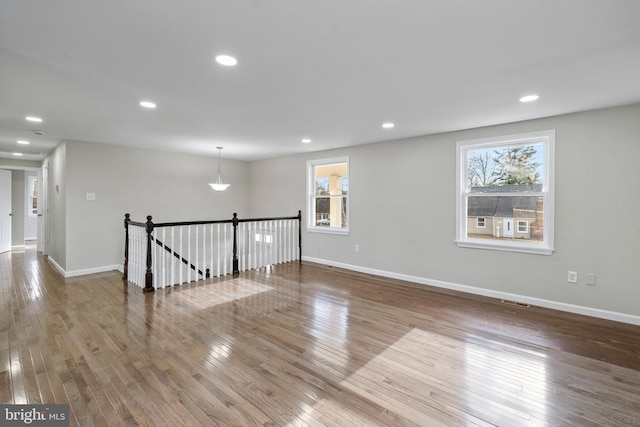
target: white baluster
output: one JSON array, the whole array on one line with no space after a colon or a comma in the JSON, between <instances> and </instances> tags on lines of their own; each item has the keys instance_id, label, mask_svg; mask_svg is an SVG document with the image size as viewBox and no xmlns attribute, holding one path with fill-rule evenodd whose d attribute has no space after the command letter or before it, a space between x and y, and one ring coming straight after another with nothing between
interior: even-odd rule
<instances>
[{"instance_id":1,"label":"white baluster","mask_svg":"<svg viewBox=\"0 0 640 427\"><path fill-rule=\"evenodd\" d=\"M183 251L183 226L179 226L179 242L180 240L179 249L179 256L182 257ZM184 279L183 275L184 271L183 265L181 261L181 259L178 260L179 272L179 280L180 284L184 283Z\"/></svg>"},{"instance_id":2,"label":"white baluster","mask_svg":"<svg viewBox=\"0 0 640 427\"><path fill-rule=\"evenodd\" d=\"M195 281L196 281L200 280L199 273L198 275L199 267L199 259L198 255L199 239L199 228L197 224L195 226L195 258L192 262L190 258L190 260L193 264L195 268L194 274L195 276Z\"/></svg>"},{"instance_id":3,"label":"white baluster","mask_svg":"<svg viewBox=\"0 0 640 427\"><path fill-rule=\"evenodd\" d=\"M209 263L211 276L213 277L214 271L214 267L213 269L214 263L214 252L215 254L214 246L214 242L213 238L214 232L214 224L210 224L210 261Z\"/></svg>"},{"instance_id":4,"label":"white baluster","mask_svg":"<svg viewBox=\"0 0 640 427\"><path fill-rule=\"evenodd\" d=\"M239 272L243 272L243 246L244 248L243 239L243 235L244 223L239 223L237 229L237 248L238 268Z\"/></svg>"},{"instance_id":5,"label":"white baluster","mask_svg":"<svg viewBox=\"0 0 640 427\"><path fill-rule=\"evenodd\" d=\"M159 248L159 253L160 255L158 260L160 273L158 278L159 286L162 288L166 286L166 279L165 275L166 269L166 259L164 247L166 240L166 229L164 226L161 230L161 236L162 246L158 246L156 241L156 247Z\"/></svg>"},{"instance_id":6,"label":"white baluster","mask_svg":"<svg viewBox=\"0 0 640 427\"><path fill-rule=\"evenodd\" d=\"M171 227L171 243L170 245L171 249L171 253L169 254L170 268L170 283L173 285L178 284L176 283L175 266L175 257L172 252L175 252L175 227Z\"/></svg>"},{"instance_id":7,"label":"white baluster","mask_svg":"<svg viewBox=\"0 0 640 427\"><path fill-rule=\"evenodd\" d=\"M192 271L190 267L191 253L191 227L189 224L187 227L187 257L186 255L187 263L187 282L191 283L191 273Z\"/></svg>"},{"instance_id":8,"label":"white baluster","mask_svg":"<svg viewBox=\"0 0 640 427\"><path fill-rule=\"evenodd\" d=\"M227 241L227 225L225 222L224 226L223 231L224 229L224 234L223 239L224 243L223 260L224 260L223 265L223 274L226 275L227 273L227 246L228 248Z\"/></svg>"},{"instance_id":9,"label":"white baluster","mask_svg":"<svg viewBox=\"0 0 640 427\"><path fill-rule=\"evenodd\" d=\"M216 261L216 277L220 277L221 273L220 263L221 259L220 244L220 240L221 224L217 224L217 231L216 238L217 242Z\"/></svg>"}]
</instances>

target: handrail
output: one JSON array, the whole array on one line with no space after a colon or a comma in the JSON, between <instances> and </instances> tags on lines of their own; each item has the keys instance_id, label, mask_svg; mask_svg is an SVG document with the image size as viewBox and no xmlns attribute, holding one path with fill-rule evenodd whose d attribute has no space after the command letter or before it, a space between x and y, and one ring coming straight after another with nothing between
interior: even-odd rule
<instances>
[{"instance_id":1,"label":"handrail","mask_svg":"<svg viewBox=\"0 0 640 427\"><path fill-rule=\"evenodd\" d=\"M302 214L299 209L297 216L285 217L252 218L240 219L235 212L232 219L157 223L153 223L151 215L147 216L147 222L132 221L129 213L125 214L124 222L125 234L125 244L123 274L123 280L129 281L129 244L130 240L129 231L130 226L143 228L146 233L146 265L143 292L154 292L153 281L153 272L152 241L156 241L158 245L203 276L202 271L189 261L152 235L155 228L170 227L179 227L195 225L225 224L232 224L233 230L232 273L235 276L239 275L238 242L238 224L243 223L291 220L298 220L298 262L302 260L301 228ZM251 230L251 224L244 228L244 230ZM205 277L209 277L209 268ZM288 251L287 255L295 254ZM259 261L262 262L262 256ZM217 265L220 266L220 260ZM220 268L217 273L220 274Z\"/></svg>"},{"instance_id":2,"label":"handrail","mask_svg":"<svg viewBox=\"0 0 640 427\"><path fill-rule=\"evenodd\" d=\"M194 221L174 222L158 223L154 223L154 228L167 227L177 226L196 225L220 224L227 223L233 223L235 219L230 219L226 220L210 220ZM258 222L276 220L290 220L299 219L299 216L292 216L290 217L278 217L256 218L238 219L238 223L253 222ZM129 221L129 224L143 227L147 224L142 222ZM234 213L234 217L238 214Z\"/></svg>"}]
</instances>

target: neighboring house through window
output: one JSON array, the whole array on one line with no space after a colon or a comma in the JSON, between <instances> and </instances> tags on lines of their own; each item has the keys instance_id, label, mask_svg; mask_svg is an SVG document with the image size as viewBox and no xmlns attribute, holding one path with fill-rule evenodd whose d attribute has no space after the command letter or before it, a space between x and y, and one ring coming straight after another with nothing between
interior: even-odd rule
<instances>
[{"instance_id":1,"label":"neighboring house through window","mask_svg":"<svg viewBox=\"0 0 640 427\"><path fill-rule=\"evenodd\" d=\"M343 234L349 234L349 157L340 157L328 159L313 160L307 161L307 173L308 213L307 230L312 231Z\"/></svg>"},{"instance_id":2,"label":"neighboring house through window","mask_svg":"<svg viewBox=\"0 0 640 427\"><path fill-rule=\"evenodd\" d=\"M546 254L553 253L554 163L554 148L555 132L553 130L509 136L457 142L457 224L456 241L458 246Z\"/></svg>"}]
</instances>

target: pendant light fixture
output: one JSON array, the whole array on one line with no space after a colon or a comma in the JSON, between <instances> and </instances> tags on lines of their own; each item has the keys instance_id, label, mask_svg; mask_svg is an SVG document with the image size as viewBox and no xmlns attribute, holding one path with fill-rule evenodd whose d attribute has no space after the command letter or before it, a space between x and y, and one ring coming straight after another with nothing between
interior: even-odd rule
<instances>
[{"instance_id":1,"label":"pendant light fixture","mask_svg":"<svg viewBox=\"0 0 640 427\"><path fill-rule=\"evenodd\" d=\"M214 183L209 183L210 186L216 191L224 191L231 185L229 184L223 184L221 178L220 154L220 150L224 147L216 147L218 150L218 160L217 181Z\"/></svg>"}]
</instances>

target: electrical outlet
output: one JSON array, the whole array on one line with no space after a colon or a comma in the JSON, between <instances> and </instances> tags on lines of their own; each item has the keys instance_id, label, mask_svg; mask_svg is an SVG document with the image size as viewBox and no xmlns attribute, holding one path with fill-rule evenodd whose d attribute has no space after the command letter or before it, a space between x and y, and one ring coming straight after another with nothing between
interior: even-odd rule
<instances>
[{"instance_id":1,"label":"electrical outlet","mask_svg":"<svg viewBox=\"0 0 640 427\"><path fill-rule=\"evenodd\" d=\"M86 193L86 200L91 201L97 200L96 199L96 193L91 192L87 192L89 193Z\"/></svg>"},{"instance_id":2,"label":"electrical outlet","mask_svg":"<svg viewBox=\"0 0 640 427\"><path fill-rule=\"evenodd\" d=\"M568 271L567 281L570 283L577 283L578 279L578 273L574 271Z\"/></svg>"},{"instance_id":3,"label":"electrical outlet","mask_svg":"<svg viewBox=\"0 0 640 427\"><path fill-rule=\"evenodd\" d=\"M586 285L593 286L597 285L596 284L596 275L593 273L587 273L586 276Z\"/></svg>"},{"instance_id":4,"label":"electrical outlet","mask_svg":"<svg viewBox=\"0 0 640 427\"><path fill-rule=\"evenodd\" d=\"M354 247L354 251L355 253L359 253L360 252L360 248L359 244L356 244Z\"/></svg>"}]
</instances>

